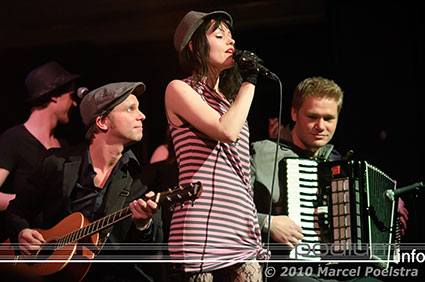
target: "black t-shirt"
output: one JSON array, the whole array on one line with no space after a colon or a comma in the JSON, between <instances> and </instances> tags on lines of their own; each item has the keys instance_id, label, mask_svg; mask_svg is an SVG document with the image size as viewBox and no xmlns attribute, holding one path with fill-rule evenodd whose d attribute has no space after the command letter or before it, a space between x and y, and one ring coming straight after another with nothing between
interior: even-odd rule
<instances>
[{"instance_id":1,"label":"black t-shirt","mask_svg":"<svg viewBox=\"0 0 425 282\"><path fill-rule=\"evenodd\" d=\"M0 188L0 192L12 194L18 193L28 187L27 180L34 172L38 164L43 158L47 151L47 149L27 130L23 124L19 124L6 130L0 137L0 167L9 171L9 174L4 183ZM5 238L3 224L3 212L0 212L0 240L2 242ZM63 146L65 142L61 141L61 146Z\"/></svg>"},{"instance_id":2,"label":"black t-shirt","mask_svg":"<svg viewBox=\"0 0 425 282\"><path fill-rule=\"evenodd\" d=\"M9 171L10 173L5 182L0 189L1 192L9 193L13 194L26 187L26 180L33 172L37 166L38 162L42 159L47 150L25 127L23 124L7 129L0 137L0 168L3 168Z\"/></svg>"}]
</instances>

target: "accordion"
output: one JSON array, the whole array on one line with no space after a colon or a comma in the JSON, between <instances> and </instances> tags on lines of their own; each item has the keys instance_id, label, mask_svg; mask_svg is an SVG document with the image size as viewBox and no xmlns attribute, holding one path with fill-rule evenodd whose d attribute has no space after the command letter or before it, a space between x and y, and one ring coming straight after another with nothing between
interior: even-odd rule
<instances>
[{"instance_id":1,"label":"accordion","mask_svg":"<svg viewBox=\"0 0 425 282\"><path fill-rule=\"evenodd\" d=\"M290 258L309 260L344 260L375 259L388 266L388 262L397 256L397 243L400 237L395 223L396 202L387 199L385 195L387 190L395 190L397 183L380 170L364 161L336 161L319 163L315 160L295 158L288 158L283 161L287 196L287 213L290 218L303 229L304 238L290 253Z\"/></svg>"}]
</instances>

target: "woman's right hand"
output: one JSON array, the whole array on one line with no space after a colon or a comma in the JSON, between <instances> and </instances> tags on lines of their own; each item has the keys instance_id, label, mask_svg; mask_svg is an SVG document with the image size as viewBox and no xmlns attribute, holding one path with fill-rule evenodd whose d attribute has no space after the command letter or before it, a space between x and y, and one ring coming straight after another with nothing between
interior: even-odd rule
<instances>
[{"instance_id":1,"label":"woman's right hand","mask_svg":"<svg viewBox=\"0 0 425 282\"><path fill-rule=\"evenodd\" d=\"M235 52L233 56L234 60L238 63L240 73L242 77L243 82L247 81L255 85L256 85L259 71L259 64L261 60L258 57L255 53L245 50L235 50Z\"/></svg>"}]
</instances>

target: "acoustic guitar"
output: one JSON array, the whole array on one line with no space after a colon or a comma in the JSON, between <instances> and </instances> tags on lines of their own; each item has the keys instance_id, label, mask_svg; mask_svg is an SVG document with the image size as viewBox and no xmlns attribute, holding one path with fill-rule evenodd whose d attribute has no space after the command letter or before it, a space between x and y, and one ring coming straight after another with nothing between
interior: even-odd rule
<instances>
[{"instance_id":1,"label":"acoustic guitar","mask_svg":"<svg viewBox=\"0 0 425 282\"><path fill-rule=\"evenodd\" d=\"M68 216L52 228L47 230L35 229L42 234L46 241L40 247L34 254L27 256L15 255L15 248L10 244L10 240L5 241L0 247L0 270L3 274L8 272L14 281L17 275L25 279L29 278L33 281L43 281L47 280L62 281L79 281L83 279L90 267L90 262L100 250L99 243L99 232L131 216L131 210L128 206L102 218L90 223L81 213L74 213ZM200 197L203 188L201 182L196 182L168 189L168 191L157 193L153 200L162 206L171 206L188 201L193 201ZM1 263L2 260L13 260L14 264L6 263Z\"/></svg>"}]
</instances>

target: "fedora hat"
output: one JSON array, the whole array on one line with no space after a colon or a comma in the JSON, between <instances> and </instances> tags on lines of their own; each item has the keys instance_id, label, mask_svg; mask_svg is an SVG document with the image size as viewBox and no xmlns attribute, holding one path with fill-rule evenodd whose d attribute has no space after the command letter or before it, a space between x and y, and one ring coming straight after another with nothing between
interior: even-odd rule
<instances>
[{"instance_id":1,"label":"fedora hat","mask_svg":"<svg viewBox=\"0 0 425 282\"><path fill-rule=\"evenodd\" d=\"M183 18L180 22L176 29L174 37L174 45L176 50L180 53L185 47L189 42L191 38L194 33L198 28L205 20L215 18L222 17L226 19L233 25L233 21L231 15L224 11L216 11L208 13L199 12L195 11L189 11Z\"/></svg>"},{"instance_id":2,"label":"fedora hat","mask_svg":"<svg viewBox=\"0 0 425 282\"><path fill-rule=\"evenodd\" d=\"M27 100L26 101L30 103L46 97L53 91L61 87L70 82L75 80L81 76L79 75L71 74L67 71L60 65L57 62L51 61L35 69L29 73L25 80L25 84L28 94Z\"/></svg>"}]
</instances>

